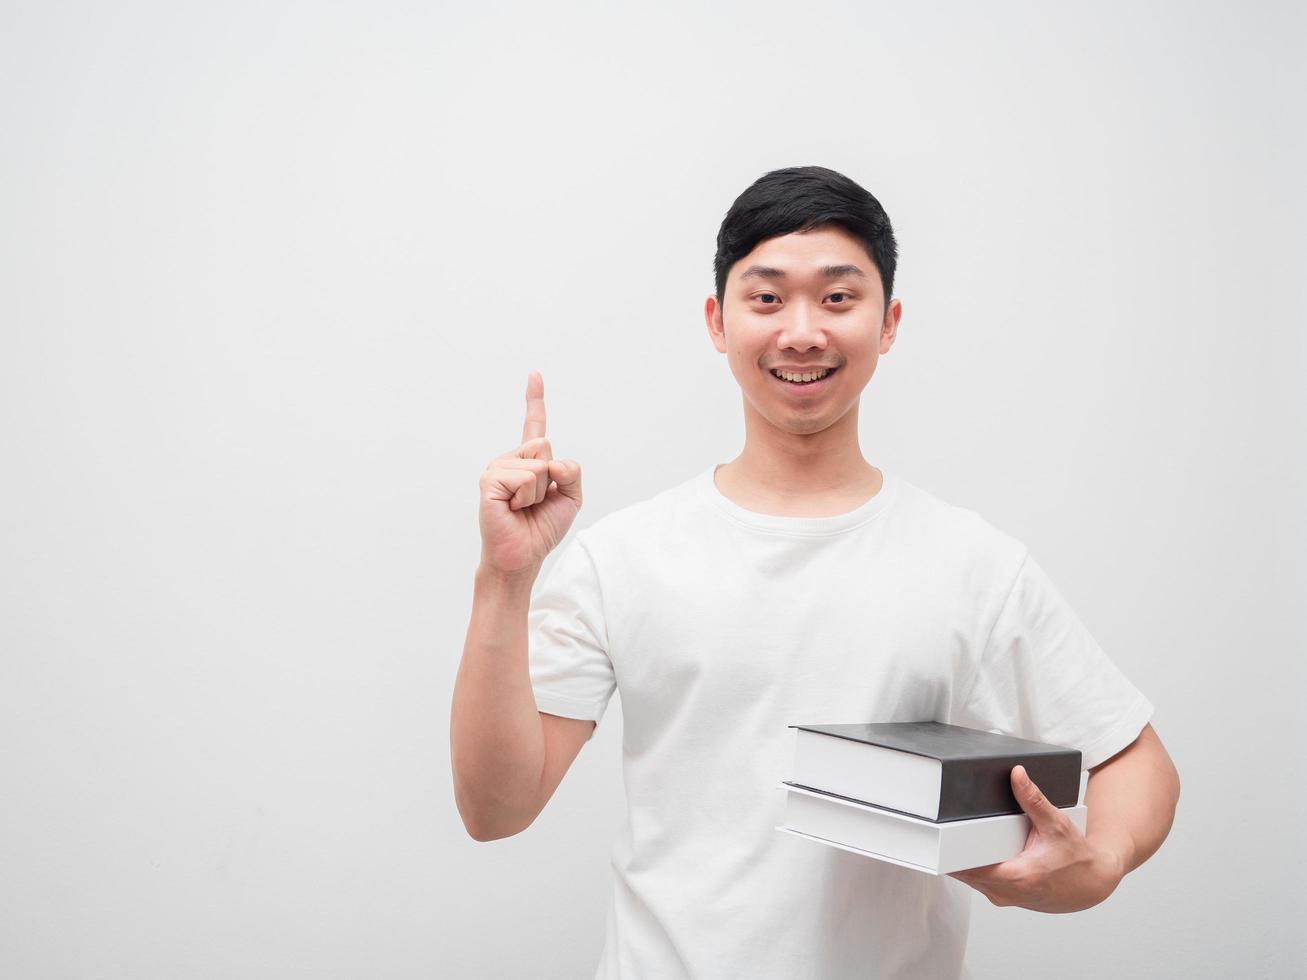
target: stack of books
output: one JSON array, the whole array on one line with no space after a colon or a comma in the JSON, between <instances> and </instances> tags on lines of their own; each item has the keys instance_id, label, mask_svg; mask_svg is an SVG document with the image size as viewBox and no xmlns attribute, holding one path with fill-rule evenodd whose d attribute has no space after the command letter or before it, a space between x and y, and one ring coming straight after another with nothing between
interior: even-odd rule
<instances>
[{"instance_id":1,"label":"stack of books","mask_svg":"<svg viewBox=\"0 0 1307 980\"><path fill-rule=\"evenodd\" d=\"M792 778L778 784L787 794L783 824L775 829L894 864L936 875L1001 862L1022 852L1031 825L1011 789L1011 768L1020 764L1047 799L1063 810L1083 833L1086 825L1084 798L1088 773L1081 769L1081 753L1077 750L975 729L931 721L859 724L797 725Z\"/></svg>"}]
</instances>

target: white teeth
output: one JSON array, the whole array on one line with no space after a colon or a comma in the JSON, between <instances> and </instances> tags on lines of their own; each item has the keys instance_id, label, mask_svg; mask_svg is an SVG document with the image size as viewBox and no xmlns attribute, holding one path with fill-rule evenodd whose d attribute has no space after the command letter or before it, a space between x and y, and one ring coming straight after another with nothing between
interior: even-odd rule
<instances>
[{"instance_id":1,"label":"white teeth","mask_svg":"<svg viewBox=\"0 0 1307 980\"><path fill-rule=\"evenodd\" d=\"M796 374L792 374L777 370L773 370L773 375L788 381L801 381L806 382L822 378L829 373L829 369L824 369L818 372Z\"/></svg>"}]
</instances>

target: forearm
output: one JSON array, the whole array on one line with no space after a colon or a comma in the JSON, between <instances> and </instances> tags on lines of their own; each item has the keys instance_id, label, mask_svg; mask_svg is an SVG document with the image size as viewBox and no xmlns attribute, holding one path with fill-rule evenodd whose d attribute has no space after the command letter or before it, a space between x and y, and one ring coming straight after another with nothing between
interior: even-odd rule
<instances>
[{"instance_id":1,"label":"forearm","mask_svg":"<svg viewBox=\"0 0 1307 980\"><path fill-rule=\"evenodd\" d=\"M1173 823L1180 787L1178 773L1152 727L1148 725L1129 747L1091 772L1086 792L1087 820L1086 836L1090 843L1113 853L1120 860L1122 876L1134 870L1155 853L1167 836Z\"/></svg>"},{"instance_id":2,"label":"forearm","mask_svg":"<svg viewBox=\"0 0 1307 980\"><path fill-rule=\"evenodd\" d=\"M527 654L530 595L534 574L505 579L477 568L472 612L453 692L450 739L456 805L470 834L478 840L489 840L517 833L533 820L546 753L543 731L530 682Z\"/></svg>"}]
</instances>

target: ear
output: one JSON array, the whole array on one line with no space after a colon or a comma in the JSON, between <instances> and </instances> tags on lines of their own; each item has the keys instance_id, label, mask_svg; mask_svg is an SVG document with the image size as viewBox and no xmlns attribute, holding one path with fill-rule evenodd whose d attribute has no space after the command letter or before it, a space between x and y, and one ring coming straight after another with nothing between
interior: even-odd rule
<instances>
[{"instance_id":1,"label":"ear","mask_svg":"<svg viewBox=\"0 0 1307 980\"><path fill-rule=\"evenodd\" d=\"M887 308L881 331L879 353L883 355L889 352L896 338L898 326L902 315L902 302L895 297Z\"/></svg>"},{"instance_id":2,"label":"ear","mask_svg":"<svg viewBox=\"0 0 1307 980\"><path fill-rule=\"evenodd\" d=\"M710 338L718 352L723 353L727 351L722 310L714 294L707 298L705 305L705 319Z\"/></svg>"}]
</instances>

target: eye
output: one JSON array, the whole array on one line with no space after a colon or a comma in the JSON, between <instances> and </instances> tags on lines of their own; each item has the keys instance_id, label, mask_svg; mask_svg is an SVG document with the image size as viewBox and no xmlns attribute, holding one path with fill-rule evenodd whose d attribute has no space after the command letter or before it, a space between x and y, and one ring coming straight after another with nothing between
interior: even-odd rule
<instances>
[{"instance_id":1,"label":"eye","mask_svg":"<svg viewBox=\"0 0 1307 980\"><path fill-rule=\"evenodd\" d=\"M849 294L844 292L836 292L831 294L830 293L831 297L838 296L849 298ZM840 305L845 305L843 304L837 304Z\"/></svg>"},{"instance_id":2,"label":"eye","mask_svg":"<svg viewBox=\"0 0 1307 980\"><path fill-rule=\"evenodd\" d=\"M776 299L776 298L773 294L765 293L757 296L754 298L761 302L767 299L767 298ZM770 305L775 305L773 304L767 304Z\"/></svg>"}]
</instances>

